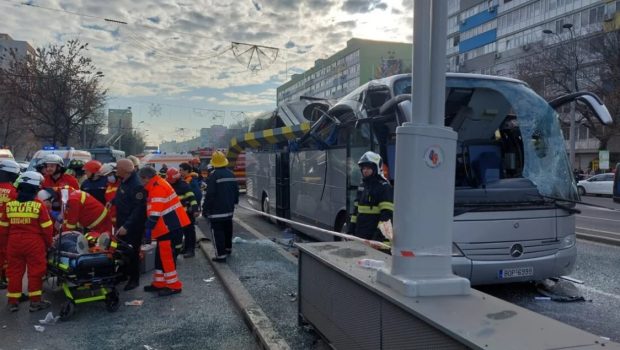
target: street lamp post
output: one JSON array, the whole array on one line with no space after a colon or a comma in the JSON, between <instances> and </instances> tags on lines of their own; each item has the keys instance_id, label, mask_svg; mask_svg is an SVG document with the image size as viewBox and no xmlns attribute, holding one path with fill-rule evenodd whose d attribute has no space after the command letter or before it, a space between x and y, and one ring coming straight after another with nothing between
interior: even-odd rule
<instances>
[{"instance_id":1,"label":"street lamp post","mask_svg":"<svg viewBox=\"0 0 620 350\"><path fill-rule=\"evenodd\" d=\"M571 61L571 74L572 84L571 88L572 92L578 92L577 75L579 64L577 52L577 45L573 28L573 24L569 23L564 23L561 28L569 30L570 35L570 39L572 46L572 54L574 58L574 65ZM576 116L575 101L573 101L570 106L569 129L569 158L572 169L575 169L575 161L576 129ZM559 35L551 30L546 29L542 31L545 34L553 34L557 36L559 41L562 41Z\"/></svg>"}]
</instances>

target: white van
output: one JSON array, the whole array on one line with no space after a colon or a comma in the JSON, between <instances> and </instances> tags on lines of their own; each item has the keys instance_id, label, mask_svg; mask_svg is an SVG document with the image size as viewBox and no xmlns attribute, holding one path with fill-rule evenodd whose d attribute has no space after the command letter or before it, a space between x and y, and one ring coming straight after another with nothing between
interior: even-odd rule
<instances>
[{"instance_id":1,"label":"white van","mask_svg":"<svg viewBox=\"0 0 620 350\"><path fill-rule=\"evenodd\" d=\"M14 158L12 152L8 149L0 149L0 160L4 160L6 159L10 160L14 160Z\"/></svg>"},{"instance_id":2,"label":"white van","mask_svg":"<svg viewBox=\"0 0 620 350\"><path fill-rule=\"evenodd\" d=\"M184 162L189 162L195 157L190 154L182 154L172 153L168 154L158 153L151 153L146 155L140 159L141 166L150 166L154 168L158 171L160 170L163 164L166 164L167 168L173 167L178 169L179 165Z\"/></svg>"},{"instance_id":3,"label":"white van","mask_svg":"<svg viewBox=\"0 0 620 350\"><path fill-rule=\"evenodd\" d=\"M57 154L63 158L65 167L68 166L69 162L74 159L82 160L84 162L89 162L92 158L90 152L82 150L76 150L72 148L45 148L36 152L31 160L29 165L28 170L35 170L35 167L39 162L42 158L49 154Z\"/></svg>"}]
</instances>

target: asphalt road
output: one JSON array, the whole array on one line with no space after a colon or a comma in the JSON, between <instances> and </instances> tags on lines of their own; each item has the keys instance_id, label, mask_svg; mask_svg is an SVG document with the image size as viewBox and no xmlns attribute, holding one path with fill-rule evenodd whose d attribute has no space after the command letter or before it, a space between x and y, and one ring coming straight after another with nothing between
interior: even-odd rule
<instances>
[{"instance_id":1,"label":"asphalt road","mask_svg":"<svg viewBox=\"0 0 620 350\"><path fill-rule=\"evenodd\" d=\"M34 326L39 324L38 320L45 318L48 311L52 311L54 315L58 315L60 306L65 300L62 291L53 287L52 283L45 283L45 298L52 301L52 308L34 313L28 313L28 303L22 303L19 311L11 314L6 308L6 291L0 291L0 349L63 349L120 349L151 350L176 349L258 349L255 339L233 304L218 278L210 279L214 277L214 272L201 251L197 250L195 258L187 259L179 258L178 267L179 276L184 285L182 294L165 297L158 297L142 291L142 287L129 292L120 292L121 305L119 311L113 313L107 312L102 301L76 305L76 314L68 321L46 326L43 332L36 331ZM144 301L141 306L126 306L124 302L138 300ZM143 274L141 279L142 285L150 283L151 274Z\"/></svg>"},{"instance_id":2,"label":"asphalt road","mask_svg":"<svg viewBox=\"0 0 620 350\"><path fill-rule=\"evenodd\" d=\"M582 201L599 207L589 206L580 204L576 207L581 210L581 214L577 214L576 219L577 232L579 232L590 235L595 235L613 238L620 240L620 203L616 203L609 197L582 196ZM606 207L617 211L606 209L600 207Z\"/></svg>"},{"instance_id":3,"label":"asphalt road","mask_svg":"<svg viewBox=\"0 0 620 350\"><path fill-rule=\"evenodd\" d=\"M615 342L620 342L620 312L620 281L618 277L620 262L620 247L592 242L584 240L577 240L578 256L575 271L569 277L583 281L583 284L575 284L562 280L550 290L559 295L582 296L587 301L575 302L541 301L535 299L544 295L539 292L535 283L512 284L478 287L479 290L546 316L598 335L609 338ZM287 234L283 232L283 228L270 223L258 214L247 211L242 208L236 212L236 217L255 229L268 238L280 242L279 246L295 256L296 250L287 245ZM587 208L582 211L583 216L597 215L601 217L618 218L620 223L620 214ZM610 198L585 197L587 202L602 205L613 203ZM592 224L582 223L589 218L577 216L577 223L593 228ZM298 240L305 240L305 237L297 237ZM249 207L243 200L241 205ZM607 229L614 229L612 225ZM615 230L620 233L620 228ZM620 205L614 205L620 209ZM580 209L585 206L579 205Z\"/></svg>"}]
</instances>

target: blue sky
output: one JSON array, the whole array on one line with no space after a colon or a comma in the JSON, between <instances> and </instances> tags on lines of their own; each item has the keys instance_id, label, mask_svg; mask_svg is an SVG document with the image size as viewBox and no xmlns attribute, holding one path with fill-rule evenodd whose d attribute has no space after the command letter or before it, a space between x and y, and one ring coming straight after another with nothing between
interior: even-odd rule
<instances>
[{"instance_id":1,"label":"blue sky","mask_svg":"<svg viewBox=\"0 0 620 350\"><path fill-rule=\"evenodd\" d=\"M145 130L151 144L162 140L183 139L195 136L199 129L214 124L230 125L243 116L251 116L275 108L276 88L285 82L290 75L310 68L316 59L327 57L345 47L346 41L353 37L380 40L411 42L412 30L412 0L178 0L114 0L110 1L50 0L30 0L27 7L17 0L0 0L0 33L7 33L17 40L26 40L36 47L77 38L90 44L88 53L104 74L103 83L109 90L108 108L125 108L131 106L134 114L134 124ZM236 58L234 54L242 52L253 46L231 47L233 42L277 48L277 58L274 50L265 49L260 68L255 58L249 63L249 52Z\"/></svg>"}]
</instances>

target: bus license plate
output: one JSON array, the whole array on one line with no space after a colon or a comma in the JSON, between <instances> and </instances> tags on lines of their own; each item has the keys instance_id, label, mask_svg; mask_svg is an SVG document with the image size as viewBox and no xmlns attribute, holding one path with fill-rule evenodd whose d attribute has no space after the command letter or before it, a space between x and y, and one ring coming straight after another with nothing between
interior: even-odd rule
<instances>
[{"instance_id":1,"label":"bus license plate","mask_svg":"<svg viewBox=\"0 0 620 350\"><path fill-rule=\"evenodd\" d=\"M533 276L534 274L534 268L532 267L522 267L518 268L510 268L499 270L499 279L517 278L522 277Z\"/></svg>"}]
</instances>

